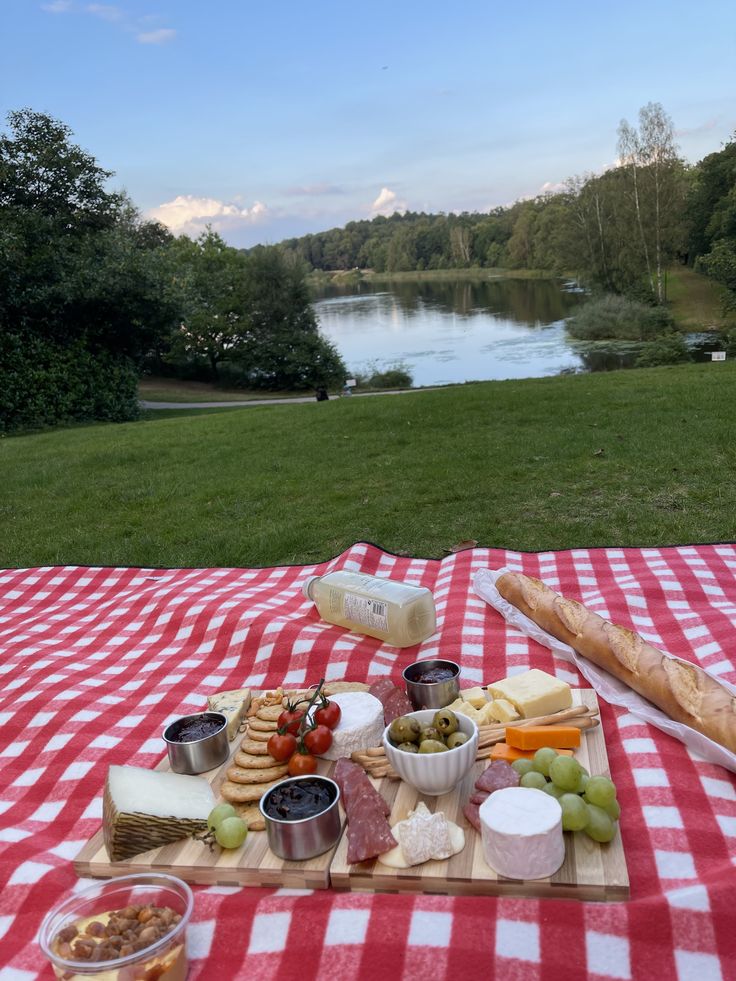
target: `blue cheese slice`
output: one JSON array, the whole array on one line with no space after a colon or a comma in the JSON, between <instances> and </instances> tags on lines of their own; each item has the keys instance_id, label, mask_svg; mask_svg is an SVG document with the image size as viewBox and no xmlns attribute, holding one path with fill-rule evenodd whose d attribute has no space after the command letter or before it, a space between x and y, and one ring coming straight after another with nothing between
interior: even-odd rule
<instances>
[{"instance_id":1,"label":"blue cheese slice","mask_svg":"<svg viewBox=\"0 0 736 981\"><path fill-rule=\"evenodd\" d=\"M237 734L250 704L251 698L251 690L247 689L234 690L222 692L209 696L207 701L209 710L223 713L226 717L228 740L232 741Z\"/></svg>"}]
</instances>

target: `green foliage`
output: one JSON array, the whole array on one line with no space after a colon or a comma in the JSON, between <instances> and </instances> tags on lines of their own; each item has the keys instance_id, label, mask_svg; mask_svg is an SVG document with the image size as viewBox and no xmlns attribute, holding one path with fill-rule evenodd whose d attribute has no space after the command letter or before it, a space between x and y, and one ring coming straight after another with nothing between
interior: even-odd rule
<instances>
[{"instance_id":1,"label":"green foliage","mask_svg":"<svg viewBox=\"0 0 736 981\"><path fill-rule=\"evenodd\" d=\"M675 328L671 315L664 307L655 307L639 303L622 296L608 294L585 303L567 322L567 330L573 338L589 341L601 341L615 339L624 340L649 341L671 332Z\"/></svg>"},{"instance_id":2,"label":"green foliage","mask_svg":"<svg viewBox=\"0 0 736 981\"><path fill-rule=\"evenodd\" d=\"M691 357L685 339L678 335L672 335L648 342L643 345L635 360L635 367L642 368L677 364L689 361Z\"/></svg>"},{"instance_id":3,"label":"green foliage","mask_svg":"<svg viewBox=\"0 0 736 981\"><path fill-rule=\"evenodd\" d=\"M405 365L397 364L381 371L374 364L368 373L356 373L354 377L361 388L384 389L410 388L413 383L413 377Z\"/></svg>"},{"instance_id":4,"label":"green foliage","mask_svg":"<svg viewBox=\"0 0 736 981\"><path fill-rule=\"evenodd\" d=\"M736 311L736 235L731 239L721 239L715 242L710 252L699 258L696 268L705 273L726 287L725 312Z\"/></svg>"},{"instance_id":5,"label":"green foliage","mask_svg":"<svg viewBox=\"0 0 736 981\"><path fill-rule=\"evenodd\" d=\"M138 418L137 372L130 359L103 350L94 355L79 341L64 345L36 337L24 338L6 332L0 335L0 432L11 432L26 428L40 428L61 423L93 420L124 421Z\"/></svg>"}]
</instances>

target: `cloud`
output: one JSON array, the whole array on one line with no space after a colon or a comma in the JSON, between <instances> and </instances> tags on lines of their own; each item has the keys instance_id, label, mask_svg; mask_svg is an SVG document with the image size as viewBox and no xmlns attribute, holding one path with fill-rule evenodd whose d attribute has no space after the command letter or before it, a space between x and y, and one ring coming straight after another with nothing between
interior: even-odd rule
<instances>
[{"instance_id":1,"label":"cloud","mask_svg":"<svg viewBox=\"0 0 736 981\"><path fill-rule=\"evenodd\" d=\"M284 194L291 196L320 196L338 194L343 194L344 190L342 187L324 182L310 185L293 186L285 189Z\"/></svg>"},{"instance_id":2,"label":"cloud","mask_svg":"<svg viewBox=\"0 0 736 981\"><path fill-rule=\"evenodd\" d=\"M387 217L396 212L402 213L408 211L408 205L406 201L398 199L395 192L385 187L383 187L377 197L370 206L370 212L374 215L382 215Z\"/></svg>"},{"instance_id":3,"label":"cloud","mask_svg":"<svg viewBox=\"0 0 736 981\"><path fill-rule=\"evenodd\" d=\"M567 186L565 182L553 182L547 181L540 187L539 194L543 195L550 194L556 194L565 190Z\"/></svg>"},{"instance_id":4,"label":"cloud","mask_svg":"<svg viewBox=\"0 0 736 981\"><path fill-rule=\"evenodd\" d=\"M41 5L41 9L47 12L55 14L70 12L72 9L72 4L71 0L52 0L52 2Z\"/></svg>"},{"instance_id":5,"label":"cloud","mask_svg":"<svg viewBox=\"0 0 736 981\"><path fill-rule=\"evenodd\" d=\"M166 43L172 40L176 35L176 30L168 28L162 28L147 32L138 33L136 38L139 43L146 44L152 44L156 45Z\"/></svg>"},{"instance_id":6,"label":"cloud","mask_svg":"<svg viewBox=\"0 0 736 981\"><path fill-rule=\"evenodd\" d=\"M675 130L673 134L677 137L696 135L708 132L716 128L718 121L718 117L713 117L694 127Z\"/></svg>"},{"instance_id":7,"label":"cloud","mask_svg":"<svg viewBox=\"0 0 736 981\"><path fill-rule=\"evenodd\" d=\"M100 4L95 3L93 4L88 4L85 9L87 12L104 20L111 22L123 20L124 14L119 8L112 5Z\"/></svg>"},{"instance_id":8,"label":"cloud","mask_svg":"<svg viewBox=\"0 0 736 981\"><path fill-rule=\"evenodd\" d=\"M265 204L257 201L249 208L211 198L188 195L179 195L174 199L148 211L146 217L159 221L176 234L198 235L207 225L211 225L216 231L231 230L241 225L253 225L265 220L269 212Z\"/></svg>"}]
</instances>

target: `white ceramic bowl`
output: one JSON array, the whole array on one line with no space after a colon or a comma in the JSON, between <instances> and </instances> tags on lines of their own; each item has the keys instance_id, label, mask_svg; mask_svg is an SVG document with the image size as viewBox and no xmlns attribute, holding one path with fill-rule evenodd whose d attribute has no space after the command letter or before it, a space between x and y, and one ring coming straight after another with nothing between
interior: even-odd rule
<instances>
[{"instance_id":1,"label":"white ceramic bowl","mask_svg":"<svg viewBox=\"0 0 736 981\"><path fill-rule=\"evenodd\" d=\"M457 717L460 730L468 735L468 740L460 746L445 752L423 754L403 751L394 746L388 738L388 725L384 731L382 741L387 758L401 778L421 793L430 796L440 796L453 790L471 768L475 760L478 742L478 728L472 720L458 712ZM429 725L437 712L433 708L406 714L411 718L415 718L422 724Z\"/></svg>"}]
</instances>

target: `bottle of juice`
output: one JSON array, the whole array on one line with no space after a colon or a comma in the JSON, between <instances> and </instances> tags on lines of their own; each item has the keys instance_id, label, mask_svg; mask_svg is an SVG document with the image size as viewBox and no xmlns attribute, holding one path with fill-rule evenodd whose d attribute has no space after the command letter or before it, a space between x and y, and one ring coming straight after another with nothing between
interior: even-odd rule
<instances>
[{"instance_id":1,"label":"bottle of juice","mask_svg":"<svg viewBox=\"0 0 736 981\"><path fill-rule=\"evenodd\" d=\"M393 646L405 647L420 643L436 631L436 615L433 597L429 589L371 575L346 571L335 571L322 576L312 576L303 585L302 590L305 597L313 600L321 617L325 620L351 630L378 638Z\"/></svg>"}]
</instances>

